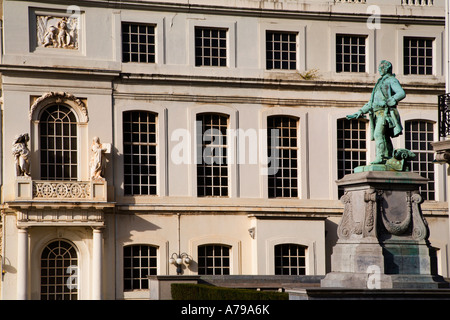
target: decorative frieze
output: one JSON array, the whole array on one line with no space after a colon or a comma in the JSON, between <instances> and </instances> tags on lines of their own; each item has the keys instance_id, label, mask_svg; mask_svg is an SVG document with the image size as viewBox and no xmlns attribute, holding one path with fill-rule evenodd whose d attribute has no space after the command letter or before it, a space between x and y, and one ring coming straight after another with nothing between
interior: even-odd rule
<instances>
[{"instance_id":1,"label":"decorative frieze","mask_svg":"<svg viewBox=\"0 0 450 320\"><path fill-rule=\"evenodd\" d=\"M71 16L72 17L59 16L37 15L36 18L37 44L39 47L50 48L73 49L78 49L79 43L78 39L79 35L78 34L79 18Z\"/></svg>"}]
</instances>

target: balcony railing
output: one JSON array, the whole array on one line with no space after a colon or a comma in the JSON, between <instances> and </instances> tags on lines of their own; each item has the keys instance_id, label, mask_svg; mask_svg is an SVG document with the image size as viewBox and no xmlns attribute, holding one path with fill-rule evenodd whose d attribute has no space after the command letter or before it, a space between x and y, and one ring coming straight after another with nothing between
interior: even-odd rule
<instances>
[{"instance_id":1,"label":"balcony railing","mask_svg":"<svg viewBox=\"0 0 450 320\"><path fill-rule=\"evenodd\" d=\"M16 192L15 201L41 201L64 202L107 202L107 186L106 181L101 180L97 181L53 181L33 180L29 178L17 178L16 183Z\"/></svg>"},{"instance_id":2,"label":"balcony railing","mask_svg":"<svg viewBox=\"0 0 450 320\"><path fill-rule=\"evenodd\" d=\"M439 95L438 100L438 115L439 135L442 139L443 138L450 136L450 93L445 93L447 94Z\"/></svg>"}]
</instances>

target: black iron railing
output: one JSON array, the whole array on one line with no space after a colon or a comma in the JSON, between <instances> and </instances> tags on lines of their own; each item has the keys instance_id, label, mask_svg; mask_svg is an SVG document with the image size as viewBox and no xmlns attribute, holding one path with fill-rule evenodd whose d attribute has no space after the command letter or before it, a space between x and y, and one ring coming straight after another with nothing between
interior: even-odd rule
<instances>
[{"instance_id":1,"label":"black iron railing","mask_svg":"<svg viewBox=\"0 0 450 320\"><path fill-rule=\"evenodd\" d=\"M438 96L438 118L439 132L439 136L444 138L448 136L450 136L450 93L446 93Z\"/></svg>"}]
</instances>

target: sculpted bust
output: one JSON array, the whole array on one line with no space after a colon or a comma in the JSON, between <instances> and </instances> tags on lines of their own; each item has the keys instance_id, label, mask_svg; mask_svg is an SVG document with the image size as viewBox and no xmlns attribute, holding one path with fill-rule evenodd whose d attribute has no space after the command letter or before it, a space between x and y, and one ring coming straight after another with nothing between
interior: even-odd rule
<instances>
[{"instance_id":1,"label":"sculpted bust","mask_svg":"<svg viewBox=\"0 0 450 320\"><path fill-rule=\"evenodd\" d=\"M403 130L401 123L400 116L397 107L398 102L404 99L406 95L398 80L392 72L392 65L389 61L382 60L378 69L381 76L378 80L372 92L370 100L356 113L347 116L347 119L357 119L365 114L369 115L371 135L371 140L374 140L376 145L376 157L372 164L384 164L389 159L393 157L393 147L391 138L401 135Z\"/></svg>"}]
</instances>

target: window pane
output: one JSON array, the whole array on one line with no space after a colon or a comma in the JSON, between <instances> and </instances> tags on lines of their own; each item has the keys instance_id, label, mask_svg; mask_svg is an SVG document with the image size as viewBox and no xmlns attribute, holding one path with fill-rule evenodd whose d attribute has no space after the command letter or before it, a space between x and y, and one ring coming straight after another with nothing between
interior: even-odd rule
<instances>
[{"instance_id":1,"label":"window pane","mask_svg":"<svg viewBox=\"0 0 450 320\"><path fill-rule=\"evenodd\" d=\"M293 198L298 197L297 180L298 159L297 134L298 119L287 116L273 116L267 118L267 128L268 132L267 136L269 172L268 179L268 192L269 198L284 197Z\"/></svg>"},{"instance_id":2,"label":"window pane","mask_svg":"<svg viewBox=\"0 0 450 320\"><path fill-rule=\"evenodd\" d=\"M157 159L156 155L157 141L156 123L157 119L157 115L149 112L135 111L124 112L123 121L124 166L124 191L126 195L156 195L157 185L156 174L153 178L149 178L149 173L156 173Z\"/></svg>"},{"instance_id":3,"label":"window pane","mask_svg":"<svg viewBox=\"0 0 450 320\"><path fill-rule=\"evenodd\" d=\"M122 23L122 61L125 62L151 63L155 63L155 25L150 25L126 23Z\"/></svg>"},{"instance_id":4,"label":"window pane","mask_svg":"<svg viewBox=\"0 0 450 320\"><path fill-rule=\"evenodd\" d=\"M40 140L40 152L41 156L40 171L42 180L77 180L77 140L76 119L72 110L68 106L56 104L48 107L42 113L39 124Z\"/></svg>"},{"instance_id":5,"label":"window pane","mask_svg":"<svg viewBox=\"0 0 450 320\"><path fill-rule=\"evenodd\" d=\"M123 268L124 290L129 290L148 289L148 275L157 275L157 247L145 245L131 245L123 247L123 262L124 270Z\"/></svg>"}]
</instances>

